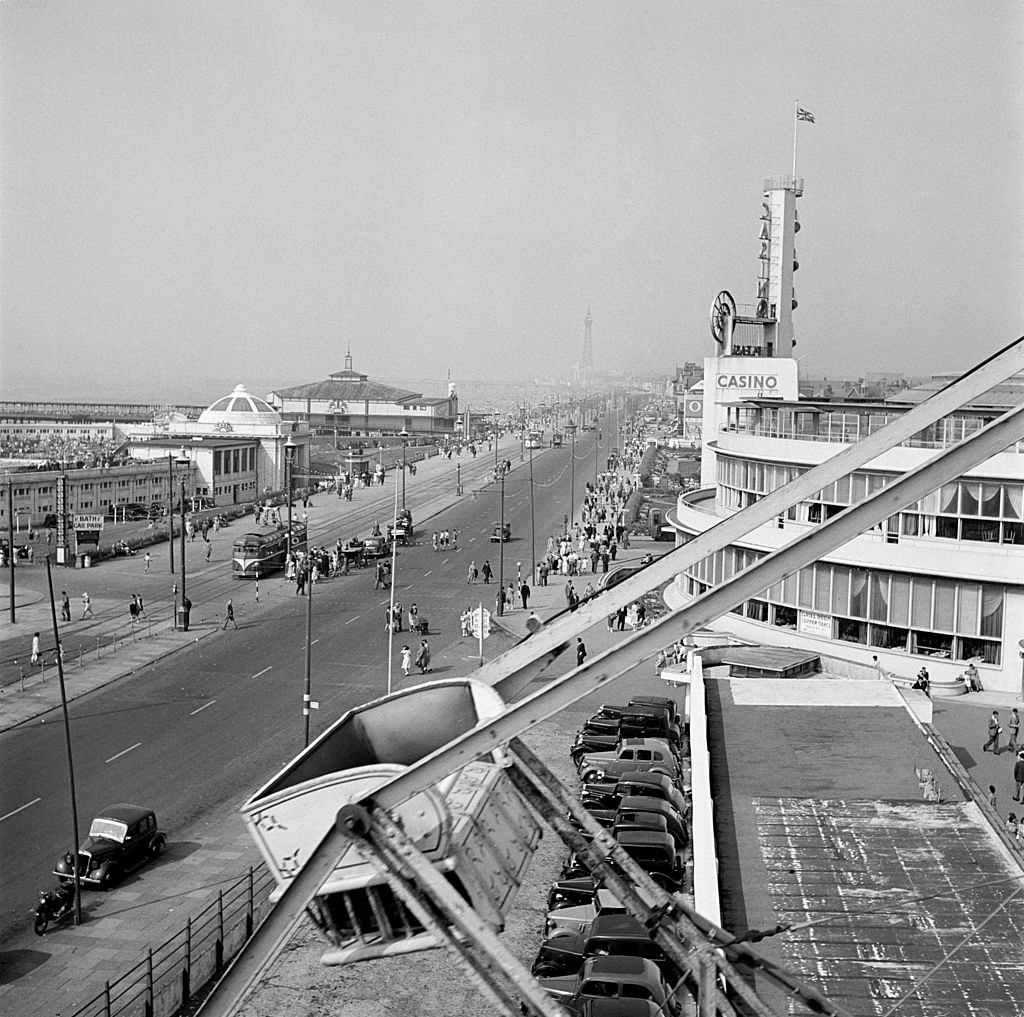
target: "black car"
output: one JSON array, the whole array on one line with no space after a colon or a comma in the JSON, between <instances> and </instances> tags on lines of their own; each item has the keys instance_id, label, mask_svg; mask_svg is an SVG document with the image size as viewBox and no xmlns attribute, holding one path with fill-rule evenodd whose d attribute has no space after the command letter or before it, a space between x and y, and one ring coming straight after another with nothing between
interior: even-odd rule
<instances>
[{"instance_id":1,"label":"black car","mask_svg":"<svg viewBox=\"0 0 1024 1017\"><path fill-rule=\"evenodd\" d=\"M596 916L587 932L575 933L560 933L547 938L542 944L531 970L536 977L548 977L577 974L587 958L598 956L635 956L653 960L671 980L677 977L674 966L669 964L662 949L638 921L628 914L610 914Z\"/></svg>"},{"instance_id":2,"label":"black car","mask_svg":"<svg viewBox=\"0 0 1024 1017\"><path fill-rule=\"evenodd\" d=\"M129 804L115 804L102 811L92 822L88 838L79 846L78 863L78 875L83 884L109 889L124 875L159 855L166 846L166 837L159 830L155 815L152 810ZM75 868L73 850L68 850L56 863L54 872L63 883L74 878Z\"/></svg>"}]
</instances>

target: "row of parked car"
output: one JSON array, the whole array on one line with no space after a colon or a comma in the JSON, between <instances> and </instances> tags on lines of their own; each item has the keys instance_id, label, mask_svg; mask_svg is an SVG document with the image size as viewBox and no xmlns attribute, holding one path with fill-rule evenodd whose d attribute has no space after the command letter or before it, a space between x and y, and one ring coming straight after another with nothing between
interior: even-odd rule
<instances>
[{"instance_id":1,"label":"row of parked car","mask_svg":"<svg viewBox=\"0 0 1024 1017\"><path fill-rule=\"evenodd\" d=\"M605 705L581 728L569 753L581 779L580 803L661 886L670 892L691 890L690 802L688 736L677 703L671 698L636 696L625 705ZM687 994L679 989L681 974L641 924L629 914L613 893L592 877L580 858L571 852L548 895L545 937L531 969L543 987L570 1012L585 1017L678 1017Z\"/></svg>"}]
</instances>

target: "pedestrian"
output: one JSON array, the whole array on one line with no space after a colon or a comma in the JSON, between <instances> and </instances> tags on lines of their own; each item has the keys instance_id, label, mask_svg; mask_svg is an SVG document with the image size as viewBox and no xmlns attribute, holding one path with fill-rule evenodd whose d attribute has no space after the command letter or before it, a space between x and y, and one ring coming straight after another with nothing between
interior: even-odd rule
<instances>
[{"instance_id":1,"label":"pedestrian","mask_svg":"<svg viewBox=\"0 0 1024 1017\"><path fill-rule=\"evenodd\" d=\"M398 632L403 631L402 616L403 618L403 608L401 603L396 601L392 609L392 625L393 631Z\"/></svg>"},{"instance_id":2,"label":"pedestrian","mask_svg":"<svg viewBox=\"0 0 1024 1017\"><path fill-rule=\"evenodd\" d=\"M564 588L564 593L567 603L570 607L575 596L575 590L572 582L570 579Z\"/></svg>"},{"instance_id":3,"label":"pedestrian","mask_svg":"<svg viewBox=\"0 0 1024 1017\"><path fill-rule=\"evenodd\" d=\"M998 711L993 710L988 723L988 739L983 746L983 751L987 751L991 745L995 755L999 753L998 741L1002 729L999 723Z\"/></svg>"},{"instance_id":4,"label":"pedestrian","mask_svg":"<svg viewBox=\"0 0 1024 1017\"><path fill-rule=\"evenodd\" d=\"M306 571L304 563L300 563L297 569L296 576L296 595L304 595L306 580Z\"/></svg>"},{"instance_id":5,"label":"pedestrian","mask_svg":"<svg viewBox=\"0 0 1024 1017\"><path fill-rule=\"evenodd\" d=\"M401 649L401 667L404 676L409 676L412 663L412 655L410 647L407 645L403 645Z\"/></svg>"},{"instance_id":6,"label":"pedestrian","mask_svg":"<svg viewBox=\"0 0 1024 1017\"><path fill-rule=\"evenodd\" d=\"M229 623L233 625L236 630L238 627L234 615L233 600L229 598L226 604L226 616L222 630L226 630Z\"/></svg>"},{"instance_id":7,"label":"pedestrian","mask_svg":"<svg viewBox=\"0 0 1024 1017\"><path fill-rule=\"evenodd\" d=\"M40 632L35 632L32 638L31 649L31 655L30 660L32 665L35 665L40 662L41 655L40 636Z\"/></svg>"},{"instance_id":8,"label":"pedestrian","mask_svg":"<svg viewBox=\"0 0 1024 1017\"><path fill-rule=\"evenodd\" d=\"M1018 838L1019 830L1019 824L1015 813L1012 812L1007 816L1006 827L1007 832L1016 840Z\"/></svg>"},{"instance_id":9,"label":"pedestrian","mask_svg":"<svg viewBox=\"0 0 1024 1017\"><path fill-rule=\"evenodd\" d=\"M182 607L182 611L183 631L189 631L190 621L190 615L192 604L191 600L187 596L183 598Z\"/></svg>"},{"instance_id":10,"label":"pedestrian","mask_svg":"<svg viewBox=\"0 0 1024 1017\"><path fill-rule=\"evenodd\" d=\"M607 628L609 633L614 631L615 622L617 617L617 612L613 612L608 615L607 620Z\"/></svg>"},{"instance_id":11,"label":"pedestrian","mask_svg":"<svg viewBox=\"0 0 1024 1017\"><path fill-rule=\"evenodd\" d=\"M492 571L489 560L485 560L481 570L484 583L489 584L492 575Z\"/></svg>"},{"instance_id":12,"label":"pedestrian","mask_svg":"<svg viewBox=\"0 0 1024 1017\"><path fill-rule=\"evenodd\" d=\"M997 809L997 793L994 785L989 785L988 803L993 809Z\"/></svg>"},{"instance_id":13,"label":"pedestrian","mask_svg":"<svg viewBox=\"0 0 1024 1017\"><path fill-rule=\"evenodd\" d=\"M439 545L439 535L437 531L433 531L431 542L433 551L437 552Z\"/></svg>"},{"instance_id":14,"label":"pedestrian","mask_svg":"<svg viewBox=\"0 0 1024 1017\"><path fill-rule=\"evenodd\" d=\"M419 631L419 620L417 603L413 602L408 611L408 627L410 631Z\"/></svg>"},{"instance_id":15,"label":"pedestrian","mask_svg":"<svg viewBox=\"0 0 1024 1017\"><path fill-rule=\"evenodd\" d=\"M137 607L138 618L145 618L145 613L143 601L140 595L136 594L133 595Z\"/></svg>"},{"instance_id":16,"label":"pedestrian","mask_svg":"<svg viewBox=\"0 0 1024 1017\"><path fill-rule=\"evenodd\" d=\"M627 605L619 606L617 613L617 620L616 627L618 631L624 631L624 629L627 613Z\"/></svg>"},{"instance_id":17,"label":"pedestrian","mask_svg":"<svg viewBox=\"0 0 1024 1017\"><path fill-rule=\"evenodd\" d=\"M467 583L475 584L479 575L479 571L474 561L471 561L467 573Z\"/></svg>"},{"instance_id":18,"label":"pedestrian","mask_svg":"<svg viewBox=\"0 0 1024 1017\"><path fill-rule=\"evenodd\" d=\"M384 606L385 618L385 624L384 628L385 632L391 631L393 621L393 617L390 604Z\"/></svg>"},{"instance_id":19,"label":"pedestrian","mask_svg":"<svg viewBox=\"0 0 1024 1017\"><path fill-rule=\"evenodd\" d=\"M451 546L452 550L458 550L458 533L457 529L453 528L450 535L451 542Z\"/></svg>"},{"instance_id":20,"label":"pedestrian","mask_svg":"<svg viewBox=\"0 0 1024 1017\"><path fill-rule=\"evenodd\" d=\"M212 542L207 539L206 544L205 556L204 557L206 562L209 562L211 560L212 550Z\"/></svg>"},{"instance_id":21,"label":"pedestrian","mask_svg":"<svg viewBox=\"0 0 1024 1017\"><path fill-rule=\"evenodd\" d=\"M138 609L136 599L135 601L134 597L130 600L129 607L130 621L133 629L138 620Z\"/></svg>"},{"instance_id":22,"label":"pedestrian","mask_svg":"<svg viewBox=\"0 0 1024 1017\"><path fill-rule=\"evenodd\" d=\"M1017 708L1013 708L1008 723L1008 748L1015 751L1017 748L1020 725L1020 716Z\"/></svg>"},{"instance_id":23,"label":"pedestrian","mask_svg":"<svg viewBox=\"0 0 1024 1017\"><path fill-rule=\"evenodd\" d=\"M61 617L62 621L71 622L71 612L69 599L66 591L62 590L61 593Z\"/></svg>"},{"instance_id":24,"label":"pedestrian","mask_svg":"<svg viewBox=\"0 0 1024 1017\"><path fill-rule=\"evenodd\" d=\"M423 674L432 671L431 662L431 657L429 645L426 639L422 639L416 658L415 662Z\"/></svg>"},{"instance_id":25,"label":"pedestrian","mask_svg":"<svg viewBox=\"0 0 1024 1017\"><path fill-rule=\"evenodd\" d=\"M144 573L148 573L153 560L151 553L147 550L144 559L145 564Z\"/></svg>"},{"instance_id":26,"label":"pedestrian","mask_svg":"<svg viewBox=\"0 0 1024 1017\"><path fill-rule=\"evenodd\" d=\"M514 610L515 602L515 591L513 583L510 582L505 592L505 598L506 610L510 611Z\"/></svg>"},{"instance_id":27,"label":"pedestrian","mask_svg":"<svg viewBox=\"0 0 1024 1017\"><path fill-rule=\"evenodd\" d=\"M983 692L983 687L981 683L980 676L974 663L971 661L965 671L965 682L970 692Z\"/></svg>"},{"instance_id":28,"label":"pedestrian","mask_svg":"<svg viewBox=\"0 0 1024 1017\"><path fill-rule=\"evenodd\" d=\"M461 631L461 636L464 638L468 637L471 633L472 619L472 614L471 610L468 606L460 615Z\"/></svg>"},{"instance_id":29,"label":"pedestrian","mask_svg":"<svg viewBox=\"0 0 1024 1017\"><path fill-rule=\"evenodd\" d=\"M581 637L577 637L576 654L577 666L582 666L587 656L587 649Z\"/></svg>"},{"instance_id":30,"label":"pedestrian","mask_svg":"<svg viewBox=\"0 0 1024 1017\"><path fill-rule=\"evenodd\" d=\"M520 587L520 597L523 609L528 610L528 604L531 594L531 590L528 584L524 581Z\"/></svg>"},{"instance_id":31,"label":"pedestrian","mask_svg":"<svg viewBox=\"0 0 1024 1017\"><path fill-rule=\"evenodd\" d=\"M1013 797L1016 802L1024 801L1022 797L1022 789L1024 789L1024 749L1018 750L1013 769L1013 779L1016 785Z\"/></svg>"},{"instance_id":32,"label":"pedestrian","mask_svg":"<svg viewBox=\"0 0 1024 1017\"><path fill-rule=\"evenodd\" d=\"M83 592L81 598L83 606L83 610L81 620L83 620L87 617L93 618L94 614L91 605L91 601L88 592Z\"/></svg>"}]
</instances>

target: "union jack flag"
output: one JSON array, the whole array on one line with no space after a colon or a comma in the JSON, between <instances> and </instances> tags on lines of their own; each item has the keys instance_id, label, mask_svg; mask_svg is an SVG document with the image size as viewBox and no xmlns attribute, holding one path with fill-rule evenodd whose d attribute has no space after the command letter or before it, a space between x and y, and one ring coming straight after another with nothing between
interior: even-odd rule
<instances>
[{"instance_id":1,"label":"union jack flag","mask_svg":"<svg viewBox=\"0 0 1024 1017\"><path fill-rule=\"evenodd\" d=\"M815 118L812 113L800 107L796 107L796 119L811 123L815 123Z\"/></svg>"}]
</instances>

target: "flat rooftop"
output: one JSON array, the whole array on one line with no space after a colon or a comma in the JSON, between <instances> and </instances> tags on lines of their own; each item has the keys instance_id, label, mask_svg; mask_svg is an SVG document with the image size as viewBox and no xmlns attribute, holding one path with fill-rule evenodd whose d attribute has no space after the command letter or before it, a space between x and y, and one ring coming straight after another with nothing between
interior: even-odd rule
<instances>
[{"instance_id":1,"label":"flat rooftop","mask_svg":"<svg viewBox=\"0 0 1024 1017\"><path fill-rule=\"evenodd\" d=\"M937 965L935 973L893 1011L893 1017L1017 1014L1024 1012L1024 899L1015 899L999 910L1021 883L1022 870L951 775L892 687L884 683L826 679L723 679L706 678L709 737L723 926L735 933L808 922L816 923L754 944L856 1015L885 1015ZM779 1014L807 1012L761 980L757 988ZM929 769L938 782L941 801L927 801L917 775Z\"/></svg>"}]
</instances>

